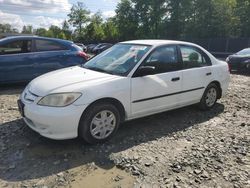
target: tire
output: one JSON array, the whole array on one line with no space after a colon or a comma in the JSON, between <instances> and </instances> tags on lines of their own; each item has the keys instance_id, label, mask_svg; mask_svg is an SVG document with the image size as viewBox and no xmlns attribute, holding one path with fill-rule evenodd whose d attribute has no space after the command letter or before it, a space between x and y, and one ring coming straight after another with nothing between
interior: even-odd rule
<instances>
[{"instance_id":1,"label":"tire","mask_svg":"<svg viewBox=\"0 0 250 188\"><path fill-rule=\"evenodd\" d=\"M199 108L202 110L208 110L212 108L214 108L212 107L216 104L219 94L219 89L217 85L213 83L212 83L210 84L209 84L205 91L199 104Z\"/></svg>"},{"instance_id":2,"label":"tire","mask_svg":"<svg viewBox=\"0 0 250 188\"><path fill-rule=\"evenodd\" d=\"M82 116L79 125L79 136L84 139L87 143L91 144L102 143L110 139L116 133L118 129L120 124L121 118L119 111L113 104L105 103L96 103L98 104L94 104L87 109Z\"/></svg>"}]
</instances>

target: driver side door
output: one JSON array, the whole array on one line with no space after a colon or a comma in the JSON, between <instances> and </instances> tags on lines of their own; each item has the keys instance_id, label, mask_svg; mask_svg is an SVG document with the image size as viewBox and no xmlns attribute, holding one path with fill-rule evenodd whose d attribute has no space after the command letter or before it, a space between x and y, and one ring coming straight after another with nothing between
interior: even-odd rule
<instances>
[{"instance_id":1,"label":"driver side door","mask_svg":"<svg viewBox=\"0 0 250 188\"><path fill-rule=\"evenodd\" d=\"M131 110L132 118L140 117L174 108L178 105L179 98L178 92L180 92L182 88L182 72L181 70L182 66L176 45L168 45L166 46L159 47L152 51L142 64L139 66L151 66L155 68L152 74L143 76L136 76L139 69L138 68L131 79Z\"/></svg>"}]
</instances>

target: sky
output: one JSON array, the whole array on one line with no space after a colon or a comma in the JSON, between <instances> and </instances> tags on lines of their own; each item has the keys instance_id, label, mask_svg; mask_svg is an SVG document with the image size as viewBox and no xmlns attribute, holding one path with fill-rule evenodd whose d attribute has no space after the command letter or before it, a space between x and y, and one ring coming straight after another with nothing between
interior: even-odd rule
<instances>
[{"instance_id":1,"label":"sky","mask_svg":"<svg viewBox=\"0 0 250 188\"><path fill-rule=\"evenodd\" d=\"M48 28L52 25L56 25L60 27L63 21L66 19L72 5L82 1L91 12L92 14L98 11L101 11L104 18L108 18L115 15L115 9L119 0L0 0L0 23L6 23L10 24L15 28L16 28L20 31L24 25L31 25L35 28L43 27L44 28Z\"/></svg>"}]
</instances>

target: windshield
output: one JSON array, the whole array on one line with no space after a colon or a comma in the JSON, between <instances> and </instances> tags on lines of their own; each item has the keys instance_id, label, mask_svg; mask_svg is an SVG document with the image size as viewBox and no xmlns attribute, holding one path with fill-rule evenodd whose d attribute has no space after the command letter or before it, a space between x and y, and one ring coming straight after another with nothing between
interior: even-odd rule
<instances>
[{"instance_id":1,"label":"windshield","mask_svg":"<svg viewBox=\"0 0 250 188\"><path fill-rule=\"evenodd\" d=\"M90 60L85 64L82 66L85 68L101 72L103 72L116 75L126 76L134 67L149 50L151 46L142 45L130 44L117 44Z\"/></svg>"},{"instance_id":2,"label":"windshield","mask_svg":"<svg viewBox=\"0 0 250 188\"><path fill-rule=\"evenodd\" d=\"M240 55L250 55L250 48L246 48L248 49L244 49L238 52L237 54Z\"/></svg>"}]
</instances>

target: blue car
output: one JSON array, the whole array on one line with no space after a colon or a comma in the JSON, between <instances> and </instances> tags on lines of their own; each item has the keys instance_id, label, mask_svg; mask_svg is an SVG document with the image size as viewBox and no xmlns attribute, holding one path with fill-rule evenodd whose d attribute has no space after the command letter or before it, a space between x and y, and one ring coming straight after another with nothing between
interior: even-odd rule
<instances>
[{"instance_id":1,"label":"blue car","mask_svg":"<svg viewBox=\"0 0 250 188\"><path fill-rule=\"evenodd\" d=\"M84 64L87 60L87 56L82 50L82 49L72 42L70 41L58 39L41 37L31 36L15 36L11 37L7 37L3 39L0 39L0 84L19 82L24 82L29 81L38 76L51 71L62 68L72 66Z\"/></svg>"}]
</instances>

